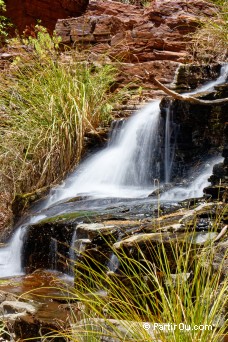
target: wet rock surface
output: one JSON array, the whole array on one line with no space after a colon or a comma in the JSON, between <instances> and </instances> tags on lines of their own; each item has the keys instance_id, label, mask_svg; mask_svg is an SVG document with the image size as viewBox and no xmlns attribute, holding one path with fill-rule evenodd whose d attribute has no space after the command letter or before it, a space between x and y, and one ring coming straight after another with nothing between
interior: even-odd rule
<instances>
[{"instance_id":1,"label":"wet rock surface","mask_svg":"<svg viewBox=\"0 0 228 342\"><path fill-rule=\"evenodd\" d=\"M223 130L226 126L228 105L224 104L220 106L214 105L193 105L186 101L174 100L168 97L164 97L161 102L161 115L164 121L161 126L161 135L165 130L165 126L167 115L167 110L169 110L171 120L170 118L171 132L170 141L175 147L175 154L173 162L172 172L170 176L172 180L177 180L187 176L189 170L201 162L203 163L205 154L208 158L226 154L227 129ZM214 175L210 179L213 185L217 185L222 179L221 187L226 187L227 169L227 161L226 158L222 164L215 166L213 171ZM211 92L210 93L210 98L220 98L221 94L216 90ZM218 197L215 189L214 199L218 199ZM206 98L205 94L202 95L202 99ZM223 86L227 89L227 84ZM165 150L165 145L161 147ZM221 192L225 189L221 188Z\"/></svg>"},{"instance_id":2,"label":"wet rock surface","mask_svg":"<svg viewBox=\"0 0 228 342\"><path fill-rule=\"evenodd\" d=\"M160 215L156 209L151 217L144 215L137 219L112 219L107 216L96 216L97 222L80 223L82 217L66 218L62 217L52 218L50 222L41 222L30 227L30 248L27 244L28 270L33 270L38 267L47 268L44 259L42 264L33 263L33 253L29 256L31 246L35 245L34 254L41 252L48 257L50 248L49 243L54 234L56 239L60 229L58 247L65 243L65 237L71 229L69 242L73 235L76 231L75 240L73 244L74 256L76 262L74 283L75 289L80 289L81 281L88 280L88 269L101 272L101 268L106 272L108 278L120 287L126 286L134 299L134 273L125 275L126 260L124 269L121 261L114 266L114 271L110 271L110 260L113 252L121 258L132 258L145 269L146 263L153 264L161 282L168 287L167 278L159 271L163 267L158 261L158 256L161 251L161 245L166 250L172 272L171 280L173 284L180 281L191 282L193 277L190 269L188 273L180 274L177 270L173 253L177 244L180 249L192 242L196 245L196 249L200 250L209 244L214 243L213 267L215 271L220 268L227 250L227 238L226 233L219 241L214 242L227 223L227 206L224 202L213 203L207 203L202 199L197 203L192 204L186 200L178 210L176 206L168 209L166 214ZM1 286L0 298L3 303L0 308L5 304L12 307L20 294L25 292L24 303L35 305L36 309L35 315L24 311L22 317L13 317L13 324L9 325L17 338L37 337L48 332L52 329L69 328L67 323L73 309L79 321L83 316L84 307L77 303L71 303L71 307L67 304L64 289L59 294L58 290L66 280L56 279L53 273L38 270L34 273L21 278L17 278L9 283ZM155 283L144 278L151 291L156 289ZM111 292L107 296L107 307L114 304ZM90 283L96 291L96 282L90 273L89 277ZM223 263L222 276L226 277L227 263ZM68 256L62 254L62 262L66 263ZM76 323L72 330L80 329L80 324ZM86 292L85 284L83 281L83 288ZM20 304L24 309L26 304ZM33 264L29 269L31 260ZM135 268L131 264L131 270ZM7 294L8 290L12 295Z\"/></svg>"},{"instance_id":3,"label":"wet rock surface","mask_svg":"<svg viewBox=\"0 0 228 342\"><path fill-rule=\"evenodd\" d=\"M209 180L212 184L212 185L204 189L204 193L214 199L221 199L225 202L228 202L228 124L226 121L224 124L224 147L222 153L223 158L224 156L224 161L221 163L215 165L213 169L213 173L209 179ZM228 88L227 86L226 89Z\"/></svg>"},{"instance_id":4,"label":"wet rock surface","mask_svg":"<svg viewBox=\"0 0 228 342\"><path fill-rule=\"evenodd\" d=\"M5 334L1 335L5 338L5 341L32 338L36 341L40 341L45 334L53 335L53 330L57 331L60 327L64 328L66 327L70 312L65 293L66 289L72 288L72 283L66 279L61 278L61 274L39 271L23 277L16 277L12 279L7 279L1 282L0 286L0 316L4 309ZM55 341L66 341L60 337L56 337ZM75 312L77 312L78 305L75 305ZM72 302L71 309L74 306ZM3 293L5 297L1 297Z\"/></svg>"}]
</instances>

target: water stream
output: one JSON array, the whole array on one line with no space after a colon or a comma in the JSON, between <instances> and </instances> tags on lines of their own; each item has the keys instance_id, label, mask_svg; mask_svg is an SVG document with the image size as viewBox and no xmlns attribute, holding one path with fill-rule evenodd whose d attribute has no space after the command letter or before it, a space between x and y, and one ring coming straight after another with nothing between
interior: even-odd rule
<instances>
[{"instance_id":1,"label":"water stream","mask_svg":"<svg viewBox=\"0 0 228 342\"><path fill-rule=\"evenodd\" d=\"M196 175L192 172L191 180L189 185L184 186L184 185L172 188L172 189L167 191L161 195L161 200L174 201L180 201L189 198L195 198L203 196L203 189L211 184L208 181L208 179L212 173L213 167L214 165L223 161L223 157L217 157L215 158L210 158L201 169L198 176Z\"/></svg>"},{"instance_id":2,"label":"water stream","mask_svg":"<svg viewBox=\"0 0 228 342\"><path fill-rule=\"evenodd\" d=\"M23 274L23 271L21 263L21 254L23 246L23 239L25 235L27 226L31 224L35 223L46 217L45 215L39 215L31 218L17 229L16 230L11 239L8 243L7 245L0 249L0 278L7 277L14 275L19 275Z\"/></svg>"},{"instance_id":3,"label":"water stream","mask_svg":"<svg viewBox=\"0 0 228 342\"><path fill-rule=\"evenodd\" d=\"M107 147L86 160L81 164L71 176L66 179L64 183L51 192L47 201L42 204L42 209L49 208L58 202L81 195L84 195L95 198L120 198L124 199L135 198L145 198L154 190L154 179L157 179L158 172L158 168L156 156L160 147L159 145L158 128L160 117L159 101L154 101L134 115L119 129L115 131ZM21 253L23 246L23 238L27 228L30 224L38 222L47 216L42 214L34 216L23 223L15 232L12 238L6 246L0 249L0 277L6 277L21 274L23 273L21 262ZM200 175L196 177L188 187L179 187L168 191L162 195L161 200L172 200L176 201L188 197L198 197L202 195L203 188L208 185L207 179L211 175L213 165L223 158L214 160L210 160L206 165L205 169L201 171ZM174 151L171 147L170 111L167 111L165 142L165 181L169 183L171 173ZM221 67L221 73L217 80L208 83L195 91L187 94L192 94L212 89L216 86L225 82L228 75L228 65ZM56 268L56 260L54 254L57 249L57 242L53 240L50 253L52 261L52 267ZM116 258L113 255L113 260L110 260L110 269L115 269ZM74 236L71 240L76 240Z\"/></svg>"},{"instance_id":4,"label":"water stream","mask_svg":"<svg viewBox=\"0 0 228 342\"><path fill-rule=\"evenodd\" d=\"M114 138L112 137L111 142L107 147L85 161L76 170L61 187L58 187L50 197L47 206L53 205L55 203L64 199L80 195L88 195L98 197L114 197L129 198L146 197L153 190L152 182L156 175L156 168L154 167L154 161L157 148L158 128L160 113L159 100L151 103L130 118L123 128L114 134Z\"/></svg>"}]
</instances>

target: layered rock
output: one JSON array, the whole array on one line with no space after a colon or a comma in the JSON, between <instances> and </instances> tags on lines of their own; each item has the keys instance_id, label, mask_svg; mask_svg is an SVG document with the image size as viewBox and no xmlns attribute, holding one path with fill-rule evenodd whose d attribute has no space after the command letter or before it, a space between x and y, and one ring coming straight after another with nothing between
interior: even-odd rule
<instances>
[{"instance_id":1,"label":"layered rock","mask_svg":"<svg viewBox=\"0 0 228 342\"><path fill-rule=\"evenodd\" d=\"M195 31L199 24L199 17L204 16L212 16L214 13L214 7L200 0L187 2L181 1L166 0L152 2L150 6L142 9L132 5L124 4L112 1L92 1L88 7L86 14L78 18L58 20L56 27L57 33L63 38L63 42L68 44L91 45L90 51L96 53L107 52L110 57L127 62L140 62L156 60L163 60L186 61L188 58L186 51L188 39L185 35Z\"/></svg>"},{"instance_id":2,"label":"layered rock","mask_svg":"<svg viewBox=\"0 0 228 342\"><path fill-rule=\"evenodd\" d=\"M167 115L169 111L170 119L170 128L171 132L170 141L175 147L175 153L172 170L171 180L175 180L176 177L182 178L187 176L190 169L204 162L211 157L217 157L221 156L224 144L226 146L225 140L224 127L227 120L227 114L228 106L226 102L222 105L207 104L209 105L193 104L186 101L178 100L174 100L168 97L164 97L161 102L161 115L163 119L161 134L164 134ZM218 90L201 94L203 99L213 100L213 99L225 97L225 93ZM215 167L213 171L217 170L218 172L217 176L212 181L218 184L219 179L227 177L226 168ZM164 151L166 146L161 146Z\"/></svg>"},{"instance_id":3,"label":"layered rock","mask_svg":"<svg viewBox=\"0 0 228 342\"><path fill-rule=\"evenodd\" d=\"M119 81L128 84L131 82L131 88L143 87L147 98L161 95L161 92L150 92L154 87L145 76L145 70L160 77L164 83L171 83L178 65L190 61L191 57L188 51L190 39L186 35L195 31L199 24L199 18L204 17L213 16L215 12L214 6L200 0L195 1L175 1L171 0L161 1L157 0L150 3L149 7L141 8L133 5L125 4L113 1L91 1L85 14L78 18L58 20L56 27L57 34L61 36L64 44L76 46L82 50L87 50L87 59L100 63L107 61L117 62L121 69Z\"/></svg>"},{"instance_id":4,"label":"layered rock","mask_svg":"<svg viewBox=\"0 0 228 342\"><path fill-rule=\"evenodd\" d=\"M37 24L37 20L41 20L41 24L46 27L51 31L54 29L57 19L70 17L74 16L75 17L81 15L85 10L88 4L89 0L61 0L63 1L55 0L16 0L18 1L10 0L6 0L6 16L10 19L21 34L27 26L33 25Z\"/></svg>"}]
</instances>

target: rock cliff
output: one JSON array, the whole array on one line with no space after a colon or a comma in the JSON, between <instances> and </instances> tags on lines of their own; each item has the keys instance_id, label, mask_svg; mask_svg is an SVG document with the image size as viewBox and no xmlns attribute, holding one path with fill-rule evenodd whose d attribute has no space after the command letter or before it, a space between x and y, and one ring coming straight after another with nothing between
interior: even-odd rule
<instances>
[{"instance_id":1,"label":"rock cliff","mask_svg":"<svg viewBox=\"0 0 228 342\"><path fill-rule=\"evenodd\" d=\"M6 10L7 8L6 16L10 19L21 34L27 26L34 25L37 23L37 20L41 20L41 24L46 27L51 31L54 29L57 19L71 17L73 16L76 17L82 14L85 10L88 4L89 0L16 0L6 0Z\"/></svg>"},{"instance_id":2,"label":"rock cliff","mask_svg":"<svg viewBox=\"0 0 228 342\"><path fill-rule=\"evenodd\" d=\"M116 62L121 66L121 74L119 81L125 84L131 83L132 88L142 86L147 99L156 95L161 96L161 91L154 92L154 86L146 79L145 70L157 76L164 83L171 83L174 77L175 71L180 63L186 63L192 60L189 51L189 47L191 39L187 35L195 31L200 22L199 19L213 16L215 13L215 9L213 5L201 0L191 0L187 2L182 0L168 0L162 1L158 0L150 2L148 7L141 8L136 6L113 1L102 1L91 1L85 14L77 18L63 19L58 20L56 27L57 34L61 36L64 44L74 46L79 49L87 51L87 58L92 61L101 62L104 57L105 61Z\"/></svg>"}]
</instances>

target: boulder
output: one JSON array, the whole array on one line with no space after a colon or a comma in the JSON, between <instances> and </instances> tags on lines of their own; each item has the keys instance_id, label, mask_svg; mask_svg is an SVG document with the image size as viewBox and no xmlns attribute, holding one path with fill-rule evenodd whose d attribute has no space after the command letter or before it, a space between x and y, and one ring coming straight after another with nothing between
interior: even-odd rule
<instances>
[{"instance_id":1,"label":"boulder","mask_svg":"<svg viewBox=\"0 0 228 342\"><path fill-rule=\"evenodd\" d=\"M61 18L67 18L72 16L76 17L81 15L85 11L88 4L89 0L28 0L6 0L6 16L11 19L17 30L21 33L25 30L27 26L32 26L36 25L38 20L40 20L42 25L46 27L49 31L53 31L55 27L56 21Z\"/></svg>"},{"instance_id":2,"label":"boulder","mask_svg":"<svg viewBox=\"0 0 228 342\"><path fill-rule=\"evenodd\" d=\"M32 304L18 301L5 301L0 304L0 317L7 319L9 321L14 321L19 317L25 316L28 314L35 314L37 310Z\"/></svg>"},{"instance_id":3,"label":"boulder","mask_svg":"<svg viewBox=\"0 0 228 342\"><path fill-rule=\"evenodd\" d=\"M77 239L88 239L92 240L97 238L99 237L108 238L108 236L113 236L118 231L118 227L117 227L113 225L107 225L100 223L92 223L88 224L79 224L76 229L76 233Z\"/></svg>"},{"instance_id":4,"label":"boulder","mask_svg":"<svg viewBox=\"0 0 228 342\"><path fill-rule=\"evenodd\" d=\"M161 270L163 269L162 263L168 261L171 272L176 273L176 263L177 253L179 253L185 249L184 245L191 242L191 234L183 233L174 234L176 233L163 232L165 233L143 233L136 235L130 237L122 240L114 244L113 247L115 254L124 260L129 261L132 259L145 262L149 261L147 262L154 264ZM120 272L122 271L121 264L118 271ZM178 252L175 246L179 245ZM140 266L137 264L136 268Z\"/></svg>"}]
</instances>

